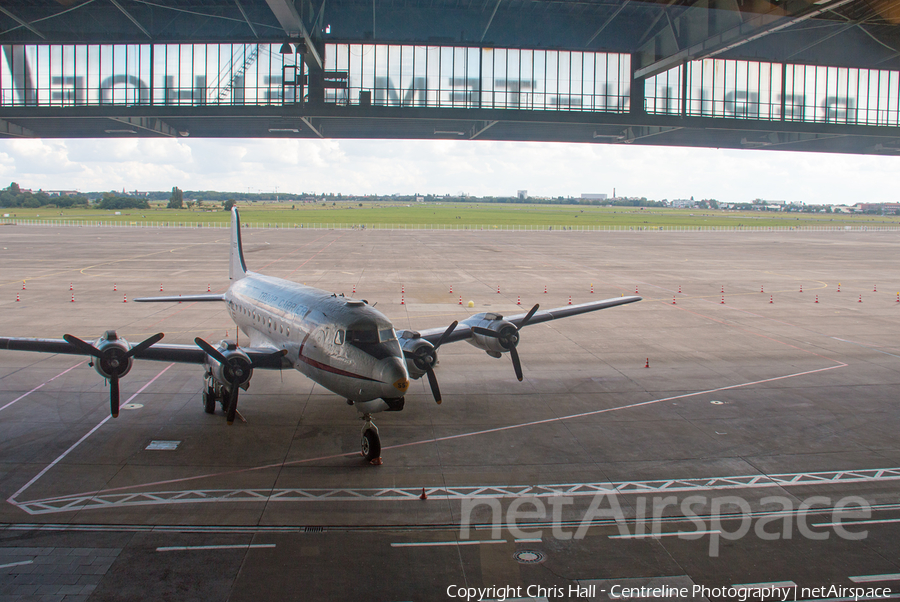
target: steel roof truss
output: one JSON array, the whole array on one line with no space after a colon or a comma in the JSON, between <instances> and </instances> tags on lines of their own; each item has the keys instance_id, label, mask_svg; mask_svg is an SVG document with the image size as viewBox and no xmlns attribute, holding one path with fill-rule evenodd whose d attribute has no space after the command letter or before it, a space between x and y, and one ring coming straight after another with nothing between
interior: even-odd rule
<instances>
[{"instance_id":1,"label":"steel roof truss","mask_svg":"<svg viewBox=\"0 0 900 602\"><path fill-rule=\"evenodd\" d=\"M151 35L146 28L144 28L136 18L132 15L116 0L109 0L112 4L142 32L148 39L152 39Z\"/></svg>"},{"instance_id":2,"label":"steel roof truss","mask_svg":"<svg viewBox=\"0 0 900 602\"><path fill-rule=\"evenodd\" d=\"M29 23L16 15L7 9L0 6L0 12L1 12L18 23L18 24L27 29L36 35L43 39L46 39L46 36Z\"/></svg>"},{"instance_id":3,"label":"steel roof truss","mask_svg":"<svg viewBox=\"0 0 900 602\"><path fill-rule=\"evenodd\" d=\"M36 133L28 129L2 119L0 119L0 137L6 137L36 138L38 137Z\"/></svg>"},{"instance_id":4,"label":"steel roof truss","mask_svg":"<svg viewBox=\"0 0 900 602\"><path fill-rule=\"evenodd\" d=\"M165 136L172 137L178 137L178 131L173 128L158 118L144 117L108 117L112 120L120 123Z\"/></svg>"},{"instance_id":5,"label":"steel roof truss","mask_svg":"<svg viewBox=\"0 0 900 602\"><path fill-rule=\"evenodd\" d=\"M323 69L323 61L300 16L293 4L287 0L265 0L282 27L289 37L293 38L300 37L305 41L308 52L306 56L314 61L314 66L319 69Z\"/></svg>"}]
</instances>

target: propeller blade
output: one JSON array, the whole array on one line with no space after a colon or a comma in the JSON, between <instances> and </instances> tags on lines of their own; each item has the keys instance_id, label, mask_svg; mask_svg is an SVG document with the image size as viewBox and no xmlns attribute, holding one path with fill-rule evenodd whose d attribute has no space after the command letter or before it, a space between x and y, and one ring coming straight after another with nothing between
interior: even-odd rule
<instances>
[{"instance_id":1,"label":"propeller blade","mask_svg":"<svg viewBox=\"0 0 900 602\"><path fill-rule=\"evenodd\" d=\"M224 366L227 362L225 356L217 349L202 339L197 336L194 340L195 343L209 355L218 361Z\"/></svg>"},{"instance_id":2,"label":"propeller blade","mask_svg":"<svg viewBox=\"0 0 900 602\"><path fill-rule=\"evenodd\" d=\"M454 321L441 336L435 344L433 349L436 350L441 346L452 333L455 329L458 324L458 321Z\"/></svg>"},{"instance_id":3,"label":"propeller blade","mask_svg":"<svg viewBox=\"0 0 900 602\"><path fill-rule=\"evenodd\" d=\"M519 381L523 381L523 374L518 354L515 346L511 346L509 350L516 376Z\"/></svg>"},{"instance_id":4,"label":"propeller blade","mask_svg":"<svg viewBox=\"0 0 900 602\"><path fill-rule=\"evenodd\" d=\"M125 353L125 359L131 358L141 352L158 342L164 337L164 333L159 333L152 336L133 347Z\"/></svg>"},{"instance_id":5,"label":"propeller blade","mask_svg":"<svg viewBox=\"0 0 900 602\"><path fill-rule=\"evenodd\" d=\"M65 334L63 337L65 341L78 349L83 353L99 358L103 357L102 356L101 352L94 346L70 334Z\"/></svg>"},{"instance_id":6,"label":"propeller blade","mask_svg":"<svg viewBox=\"0 0 900 602\"><path fill-rule=\"evenodd\" d=\"M496 331L477 326L473 326L472 329L473 332L481 335L500 339L500 334Z\"/></svg>"},{"instance_id":7,"label":"propeller blade","mask_svg":"<svg viewBox=\"0 0 900 602\"><path fill-rule=\"evenodd\" d=\"M119 411L119 380L117 375L113 374L110 378L110 410L113 418L117 418Z\"/></svg>"},{"instance_id":8,"label":"propeller blade","mask_svg":"<svg viewBox=\"0 0 900 602\"><path fill-rule=\"evenodd\" d=\"M236 380L232 382L229 402L226 416L227 424L232 425L235 419L237 410L237 405L239 394L239 387Z\"/></svg>"},{"instance_id":9,"label":"propeller blade","mask_svg":"<svg viewBox=\"0 0 900 602\"><path fill-rule=\"evenodd\" d=\"M531 309L526 315L517 328L520 330L525 327L532 318L539 308L539 304L537 304L531 308Z\"/></svg>"},{"instance_id":10,"label":"propeller blade","mask_svg":"<svg viewBox=\"0 0 900 602\"><path fill-rule=\"evenodd\" d=\"M436 376L432 368L428 368L427 373L428 378L431 389L434 397L437 404L441 404L442 400L441 395Z\"/></svg>"}]
</instances>

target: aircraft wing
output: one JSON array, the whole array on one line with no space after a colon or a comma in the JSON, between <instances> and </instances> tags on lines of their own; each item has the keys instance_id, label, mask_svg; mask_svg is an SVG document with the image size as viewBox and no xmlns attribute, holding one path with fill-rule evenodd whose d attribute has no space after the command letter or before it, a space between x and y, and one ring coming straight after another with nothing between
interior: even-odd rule
<instances>
[{"instance_id":1,"label":"aircraft wing","mask_svg":"<svg viewBox=\"0 0 900 602\"><path fill-rule=\"evenodd\" d=\"M137 298L133 300L136 302L204 302L225 301L226 297L224 294L200 294L198 295L185 295L169 296L147 297Z\"/></svg>"},{"instance_id":2,"label":"aircraft wing","mask_svg":"<svg viewBox=\"0 0 900 602\"><path fill-rule=\"evenodd\" d=\"M134 355L135 359L141 359L181 363L204 364L208 354L196 345L155 344L148 348L143 349ZM90 355L82 349L62 339L51 339L0 337L0 350L26 351L48 353L78 355ZM281 356L273 356L273 352L279 350L272 348L239 347L247 355L256 367L266 369L278 369L283 367ZM136 347L134 343L129 343L129 348Z\"/></svg>"},{"instance_id":3,"label":"aircraft wing","mask_svg":"<svg viewBox=\"0 0 900 602\"><path fill-rule=\"evenodd\" d=\"M614 298L544 310L537 311L528 322L527 325L535 324L585 313L625 304L636 302L643 299L639 296L627 296ZM471 326L462 321L443 343L465 340L471 337L472 333ZM441 338L447 327L440 327L418 331L422 338L434 344ZM528 314L524 312L510 316L503 316L504 320L511 322L518 327Z\"/></svg>"}]
</instances>

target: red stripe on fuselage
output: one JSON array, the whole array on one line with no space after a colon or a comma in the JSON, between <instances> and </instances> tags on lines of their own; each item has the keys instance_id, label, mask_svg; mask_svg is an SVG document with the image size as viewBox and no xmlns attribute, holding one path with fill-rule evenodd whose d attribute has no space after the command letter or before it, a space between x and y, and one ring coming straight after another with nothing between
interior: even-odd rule
<instances>
[{"instance_id":1,"label":"red stripe on fuselage","mask_svg":"<svg viewBox=\"0 0 900 602\"><path fill-rule=\"evenodd\" d=\"M303 351L306 340L309 336L308 334L299 348L299 359L308 365L321 370L335 374L352 378L374 382L383 382L377 380L350 372L333 367L303 355Z\"/></svg>"}]
</instances>

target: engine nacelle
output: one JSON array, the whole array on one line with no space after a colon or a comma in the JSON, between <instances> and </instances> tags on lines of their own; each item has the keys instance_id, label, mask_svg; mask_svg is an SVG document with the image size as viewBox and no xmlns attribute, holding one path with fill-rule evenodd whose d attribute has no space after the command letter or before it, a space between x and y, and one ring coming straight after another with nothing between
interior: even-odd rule
<instances>
[{"instance_id":1,"label":"engine nacelle","mask_svg":"<svg viewBox=\"0 0 900 602\"><path fill-rule=\"evenodd\" d=\"M503 315L492 313L479 313L465 320L463 324L470 326L473 330L472 335L467 341L472 345L487 352L496 357L501 353L507 352L518 343L518 329L514 324L503 319ZM478 328L495 332L497 336L489 336L475 332Z\"/></svg>"},{"instance_id":2,"label":"engine nacelle","mask_svg":"<svg viewBox=\"0 0 900 602\"><path fill-rule=\"evenodd\" d=\"M425 375L429 367L435 367L438 363L436 353L434 346L428 341L421 338L418 332L410 331L402 331L398 333L400 345L404 355L408 373L411 379L418 379Z\"/></svg>"},{"instance_id":3,"label":"engine nacelle","mask_svg":"<svg viewBox=\"0 0 900 602\"><path fill-rule=\"evenodd\" d=\"M114 375L120 378L129 372L133 363L133 357L125 357L130 347L129 343L123 338L119 338L114 330L109 330L93 344L95 348L100 351L102 357L93 359L93 368L103 377L108 379Z\"/></svg>"},{"instance_id":4,"label":"engine nacelle","mask_svg":"<svg viewBox=\"0 0 900 602\"><path fill-rule=\"evenodd\" d=\"M206 363L213 378L220 384L229 388L235 384L246 390L253 373L252 363L249 357L237 347L236 343L230 340L222 340L216 347L226 359L226 364L221 363L207 354Z\"/></svg>"}]
</instances>

